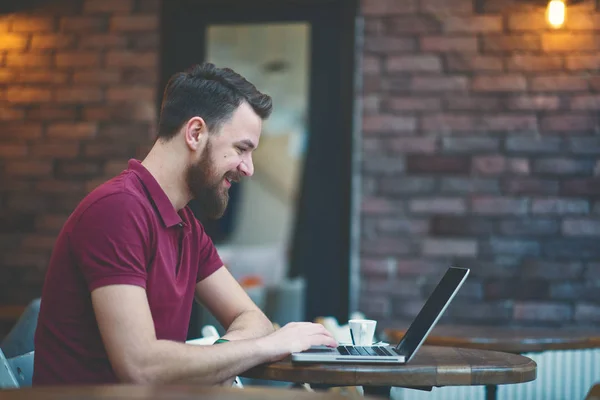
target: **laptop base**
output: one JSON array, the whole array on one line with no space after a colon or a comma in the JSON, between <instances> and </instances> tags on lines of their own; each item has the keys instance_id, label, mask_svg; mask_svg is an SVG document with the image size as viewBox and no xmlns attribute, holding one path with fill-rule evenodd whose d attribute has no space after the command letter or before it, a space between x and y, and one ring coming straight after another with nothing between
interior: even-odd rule
<instances>
[{"instance_id":1,"label":"laptop base","mask_svg":"<svg viewBox=\"0 0 600 400\"><path fill-rule=\"evenodd\" d=\"M358 363L363 364L406 364L406 357L402 355L386 356L343 355L335 348L331 348L324 346L315 346L303 352L295 353L292 354L291 359L293 363L350 363L354 364ZM393 354L396 350L392 347L388 346L381 346Z\"/></svg>"}]
</instances>

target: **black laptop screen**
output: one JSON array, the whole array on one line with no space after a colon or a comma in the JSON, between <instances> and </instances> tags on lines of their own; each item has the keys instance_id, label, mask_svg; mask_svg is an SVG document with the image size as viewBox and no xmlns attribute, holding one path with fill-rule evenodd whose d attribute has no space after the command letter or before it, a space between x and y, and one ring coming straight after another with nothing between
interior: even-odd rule
<instances>
[{"instance_id":1,"label":"black laptop screen","mask_svg":"<svg viewBox=\"0 0 600 400\"><path fill-rule=\"evenodd\" d=\"M459 286L470 270L467 269L451 267L449 268L428 299L396 348L410 358L438 317L455 292L458 290Z\"/></svg>"}]
</instances>

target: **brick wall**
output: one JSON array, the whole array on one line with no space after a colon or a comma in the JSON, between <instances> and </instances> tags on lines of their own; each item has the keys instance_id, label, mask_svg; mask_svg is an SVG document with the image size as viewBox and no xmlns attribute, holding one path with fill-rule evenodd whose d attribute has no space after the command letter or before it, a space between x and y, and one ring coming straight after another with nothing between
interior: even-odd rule
<instances>
[{"instance_id":1,"label":"brick wall","mask_svg":"<svg viewBox=\"0 0 600 400\"><path fill-rule=\"evenodd\" d=\"M151 142L156 115L156 96L159 35L158 28L158 0L54 0L34 10L20 10L13 14L0 15L0 304L26 304L30 299L39 295L45 269L56 235L66 218L83 196L98 184L125 168L128 158L143 155Z\"/></svg>"},{"instance_id":2,"label":"brick wall","mask_svg":"<svg viewBox=\"0 0 600 400\"><path fill-rule=\"evenodd\" d=\"M448 309L449 318L469 322L563 324L600 323L600 202L596 174L600 143L598 124L600 101L600 17L586 2L571 12L566 29L551 32L545 25L543 11L505 1L488 0L486 14L475 15L470 0L363 0L366 29L364 56L364 145L360 307L384 323L414 316L437 278L450 262L471 267L473 274L455 302L469 307ZM72 209L87 192L125 167L128 158L146 154L155 121L158 51L158 0L53 0L45 7L0 16L0 304L23 304L38 295L55 236Z\"/></svg>"},{"instance_id":3,"label":"brick wall","mask_svg":"<svg viewBox=\"0 0 600 400\"><path fill-rule=\"evenodd\" d=\"M570 9L565 28L552 31L545 22L544 9L503 1L488 0L483 14L474 12L472 0L362 0L362 11L365 18L363 112L363 180L360 308L386 325L414 316L446 267L452 264L472 268L472 274L444 319L457 322L530 325L600 325L600 162L600 15L590 0Z\"/></svg>"}]
</instances>

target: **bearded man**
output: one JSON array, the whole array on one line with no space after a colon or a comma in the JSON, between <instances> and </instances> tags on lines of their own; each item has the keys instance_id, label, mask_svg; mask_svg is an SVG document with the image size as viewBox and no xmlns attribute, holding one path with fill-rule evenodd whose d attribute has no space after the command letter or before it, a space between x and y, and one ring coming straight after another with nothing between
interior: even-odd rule
<instances>
[{"instance_id":1,"label":"bearded man","mask_svg":"<svg viewBox=\"0 0 600 400\"><path fill-rule=\"evenodd\" d=\"M305 322L291 323L276 331L270 321L250 299L224 266L212 242L187 205L191 199L196 199L204 214L217 218L222 217L228 202L228 190L233 183L253 174L252 151L258 146L262 124L272 111L272 99L231 69L220 69L211 64L203 64L171 77L164 92L156 141L144 161L130 160L127 169L86 196L67 220L57 239L45 279L35 340L33 385L76 384L197 382L203 384L222 384L251 367L281 358L314 345L337 346L336 342L322 325ZM193 346L185 343L194 298L203 304L228 331L216 346Z\"/></svg>"}]
</instances>

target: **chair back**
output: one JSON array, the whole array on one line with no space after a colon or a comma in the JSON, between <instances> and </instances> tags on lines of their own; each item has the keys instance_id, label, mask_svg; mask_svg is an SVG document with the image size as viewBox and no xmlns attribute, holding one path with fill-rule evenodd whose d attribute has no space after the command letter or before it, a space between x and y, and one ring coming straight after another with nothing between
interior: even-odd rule
<instances>
[{"instance_id":1,"label":"chair back","mask_svg":"<svg viewBox=\"0 0 600 400\"><path fill-rule=\"evenodd\" d=\"M32 381L34 365L34 351L22 355L8 359L8 363L11 368L14 375L18 382L19 387L32 387Z\"/></svg>"},{"instance_id":2,"label":"chair back","mask_svg":"<svg viewBox=\"0 0 600 400\"><path fill-rule=\"evenodd\" d=\"M38 298L30 302L21 316L0 344L0 348L4 353L6 358L8 359L34 351L34 338L37 325L40 307L40 299Z\"/></svg>"},{"instance_id":3,"label":"chair back","mask_svg":"<svg viewBox=\"0 0 600 400\"><path fill-rule=\"evenodd\" d=\"M0 389L7 389L18 388L19 384L17 379L14 374L12 368L9 363L1 349L0 350Z\"/></svg>"}]
</instances>

